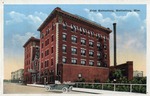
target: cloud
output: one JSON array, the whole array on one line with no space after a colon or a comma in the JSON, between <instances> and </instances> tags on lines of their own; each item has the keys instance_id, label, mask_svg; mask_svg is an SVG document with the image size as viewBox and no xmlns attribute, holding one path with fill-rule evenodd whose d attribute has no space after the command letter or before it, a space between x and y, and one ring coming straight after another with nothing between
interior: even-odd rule
<instances>
[{"instance_id":1,"label":"cloud","mask_svg":"<svg viewBox=\"0 0 150 96\"><path fill-rule=\"evenodd\" d=\"M25 23L32 26L36 29L40 26L40 23L41 25L43 21L48 15L44 13L35 11L33 14L26 15L15 11L11 11L11 12L7 14L11 17L10 18L8 21L7 19L5 23L7 24L5 25L10 25L14 24L23 23L24 24Z\"/></svg>"},{"instance_id":2,"label":"cloud","mask_svg":"<svg viewBox=\"0 0 150 96\"><path fill-rule=\"evenodd\" d=\"M114 22L108 17L104 17L103 14L94 12L90 12L89 9L84 9L84 11L88 14L88 18L91 20L100 24L103 26L109 26Z\"/></svg>"},{"instance_id":3,"label":"cloud","mask_svg":"<svg viewBox=\"0 0 150 96\"><path fill-rule=\"evenodd\" d=\"M115 19L116 17L117 27L117 33L119 34L116 36L120 38L118 39L117 40L118 46L120 50L123 49L127 50L131 50L139 52L140 51L145 52L146 48L146 27L145 20L141 20L139 14L135 12L128 12L126 15L122 16L118 16L114 13L111 15L113 15Z\"/></svg>"},{"instance_id":4,"label":"cloud","mask_svg":"<svg viewBox=\"0 0 150 96\"><path fill-rule=\"evenodd\" d=\"M89 19L96 22L101 24L103 26L111 28L113 31L112 23L113 25L114 20L115 18L115 20L117 24L117 47L120 52L123 50L128 50L135 51L140 52L138 51L145 52L146 48L146 23L145 21L147 20L143 20L141 19L139 14L135 12L128 12L125 14L119 15L116 13L111 13L109 17L105 17L99 12L90 12L89 9L84 9L84 10L87 14ZM113 36L112 32L110 36L111 49L112 51L113 41ZM114 19L110 18L112 16Z\"/></svg>"},{"instance_id":5,"label":"cloud","mask_svg":"<svg viewBox=\"0 0 150 96\"><path fill-rule=\"evenodd\" d=\"M26 19L26 16L23 14L13 11L12 10L9 14L9 15L11 19L6 21L6 24L9 25L14 23L18 23L23 22L24 19Z\"/></svg>"},{"instance_id":6,"label":"cloud","mask_svg":"<svg viewBox=\"0 0 150 96\"><path fill-rule=\"evenodd\" d=\"M22 47L25 43L31 36L36 37L38 36L34 33L32 32L27 32L23 35L17 34L13 35L12 40L12 44L16 46L21 46Z\"/></svg>"}]
</instances>

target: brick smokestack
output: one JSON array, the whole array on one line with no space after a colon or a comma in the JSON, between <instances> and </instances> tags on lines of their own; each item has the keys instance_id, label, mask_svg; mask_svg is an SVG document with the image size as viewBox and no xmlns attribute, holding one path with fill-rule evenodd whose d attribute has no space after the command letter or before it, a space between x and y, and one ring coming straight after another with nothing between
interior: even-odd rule
<instances>
[{"instance_id":1,"label":"brick smokestack","mask_svg":"<svg viewBox=\"0 0 150 96\"><path fill-rule=\"evenodd\" d=\"M116 23L113 23L114 36L114 68L117 64L116 51Z\"/></svg>"}]
</instances>

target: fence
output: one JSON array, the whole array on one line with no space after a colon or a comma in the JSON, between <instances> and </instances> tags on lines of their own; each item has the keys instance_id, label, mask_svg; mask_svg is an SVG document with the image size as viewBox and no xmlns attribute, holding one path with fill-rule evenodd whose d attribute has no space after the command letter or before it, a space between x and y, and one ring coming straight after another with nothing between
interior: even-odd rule
<instances>
[{"instance_id":1,"label":"fence","mask_svg":"<svg viewBox=\"0 0 150 96\"><path fill-rule=\"evenodd\" d=\"M81 82L75 82L75 83L74 87L81 88L89 88L96 89L107 90L118 91L122 91L133 92L146 93L146 84L134 84L120 83L95 83Z\"/></svg>"}]
</instances>

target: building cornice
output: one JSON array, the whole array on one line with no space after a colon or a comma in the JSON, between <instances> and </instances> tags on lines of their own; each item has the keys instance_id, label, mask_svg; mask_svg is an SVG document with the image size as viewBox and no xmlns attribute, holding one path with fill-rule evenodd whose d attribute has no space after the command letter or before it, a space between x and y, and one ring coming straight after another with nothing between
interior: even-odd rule
<instances>
[{"instance_id":1,"label":"building cornice","mask_svg":"<svg viewBox=\"0 0 150 96\"><path fill-rule=\"evenodd\" d=\"M38 31L41 31L47 24L50 20L56 16L56 14L57 14L69 17L73 19L75 19L82 22L86 24L92 25L92 26L100 29L106 31L104 32L110 33L113 31L108 28L106 28L102 26L101 25L87 19L85 19L80 16L74 15L65 11L62 10L58 7L54 9L51 13L41 25L38 29Z\"/></svg>"},{"instance_id":2,"label":"building cornice","mask_svg":"<svg viewBox=\"0 0 150 96\"><path fill-rule=\"evenodd\" d=\"M40 39L33 37L29 38L28 41L22 46L24 47L31 41L36 41L40 42Z\"/></svg>"}]
</instances>

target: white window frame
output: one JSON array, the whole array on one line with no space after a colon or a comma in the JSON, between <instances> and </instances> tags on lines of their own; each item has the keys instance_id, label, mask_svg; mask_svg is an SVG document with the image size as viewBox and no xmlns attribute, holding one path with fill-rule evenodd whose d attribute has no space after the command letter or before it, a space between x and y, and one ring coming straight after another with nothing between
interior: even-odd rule
<instances>
[{"instance_id":1,"label":"white window frame","mask_svg":"<svg viewBox=\"0 0 150 96\"><path fill-rule=\"evenodd\" d=\"M73 64L77 64L77 58L71 58L71 63Z\"/></svg>"},{"instance_id":2,"label":"white window frame","mask_svg":"<svg viewBox=\"0 0 150 96\"><path fill-rule=\"evenodd\" d=\"M67 50L67 45L63 45L62 47L62 51L65 52L66 54ZM66 49L63 49L64 48ZM64 51L64 50L65 50L66 51Z\"/></svg>"},{"instance_id":3,"label":"white window frame","mask_svg":"<svg viewBox=\"0 0 150 96\"><path fill-rule=\"evenodd\" d=\"M86 55L86 49L81 49L81 55L84 56Z\"/></svg>"},{"instance_id":4,"label":"white window frame","mask_svg":"<svg viewBox=\"0 0 150 96\"><path fill-rule=\"evenodd\" d=\"M86 65L86 60L82 59L81 60L81 65ZM84 63L83 64L83 62L84 62Z\"/></svg>"},{"instance_id":5,"label":"white window frame","mask_svg":"<svg viewBox=\"0 0 150 96\"><path fill-rule=\"evenodd\" d=\"M89 45L90 47L94 47L94 41L90 40L89 41Z\"/></svg>"},{"instance_id":6,"label":"white window frame","mask_svg":"<svg viewBox=\"0 0 150 96\"><path fill-rule=\"evenodd\" d=\"M92 58L94 55L94 51L93 50L89 50L89 56L93 55Z\"/></svg>"},{"instance_id":7,"label":"white window frame","mask_svg":"<svg viewBox=\"0 0 150 96\"><path fill-rule=\"evenodd\" d=\"M72 43L77 43L77 37L73 35L72 34L71 39Z\"/></svg>"},{"instance_id":8,"label":"white window frame","mask_svg":"<svg viewBox=\"0 0 150 96\"><path fill-rule=\"evenodd\" d=\"M85 38L81 38L81 45L86 45L86 39Z\"/></svg>"},{"instance_id":9,"label":"white window frame","mask_svg":"<svg viewBox=\"0 0 150 96\"><path fill-rule=\"evenodd\" d=\"M62 61L64 63L68 62L67 61L67 58L63 56ZM64 62L64 60L65 60L65 61Z\"/></svg>"},{"instance_id":10,"label":"white window frame","mask_svg":"<svg viewBox=\"0 0 150 96\"><path fill-rule=\"evenodd\" d=\"M97 61L97 66L101 66L102 65L100 61Z\"/></svg>"},{"instance_id":11,"label":"white window frame","mask_svg":"<svg viewBox=\"0 0 150 96\"><path fill-rule=\"evenodd\" d=\"M93 60L89 60L89 64L90 66L94 66L94 61Z\"/></svg>"},{"instance_id":12,"label":"white window frame","mask_svg":"<svg viewBox=\"0 0 150 96\"><path fill-rule=\"evenodd\" d=\"M67 40L67 34L63 33L62 36L62 40L65 41ZM66 36L65 38L63 37Z\"/></svg>"},{"instance_id":13,"label":"white window frame","mask_svg":"<svg viewBox=\"0 0 150 96\"><path fill-rule=\"evenodd\" d=\"M73 47L71 47L71 53L73 54L77 54L77 48Z\"/></svg>"}]
</instances>

